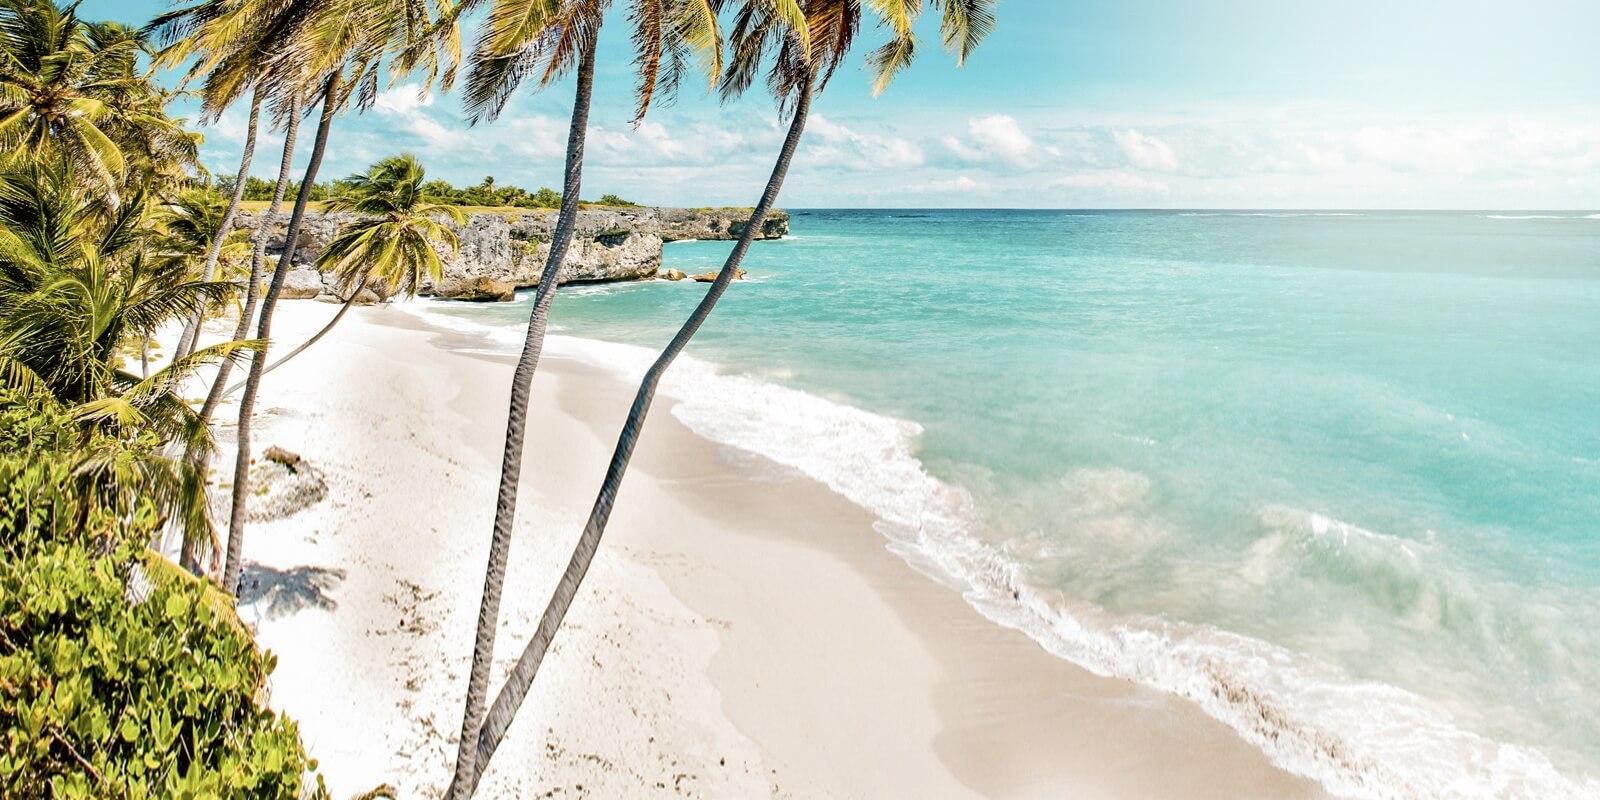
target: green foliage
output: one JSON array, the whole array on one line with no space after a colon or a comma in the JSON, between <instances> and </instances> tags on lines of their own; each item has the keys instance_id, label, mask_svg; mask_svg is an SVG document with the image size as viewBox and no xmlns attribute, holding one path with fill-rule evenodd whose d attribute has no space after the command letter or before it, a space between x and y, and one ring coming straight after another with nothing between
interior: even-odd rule
<instances>
[{"instance_id":1,"label":"green foliage","mask_svg":"<svg viewBox=\"0 0 1600 800\"><path fill-rule=\"evenodd\" d=\"M438 282L444 272L439 248L454 252L458 246L457 235L436 217L444 217L462 225L466 217L458 208L428 201L423 193L425 172L421 164L410 154L389 157L371 166L366 173L353 175L343 181L344 195L329 202L329 211L353 211L363 217L343 227L318 259L318 268L337 277L341 291L354 292L371 281L384 293L417 294L424 276Z\"/></svg>"},{"instance_id":2,"label":"green foliage","mask_svg":"<svg viewBox=\"0 0 1600 800\"><path fill-rule=\"evenodd\" d=\"M210 542L214 536L207 513L202 475L197 467L168 453L168 444L182 444L193 453L209 451L210 434L196 412L177 394L180 384L200 367L254 346L252 341L206 347L146 376L122 370L120 353L172 320L185 318L202 303L223 301L235 289L231 284L191 280L187 259L172 257L172 234L163 237L152 222L150 197L143 191L128 190L116 210L108 212L95 196L75 184L65 163L0 172L0 386L29 389L27 397L40 410L57 410L73 418L85 443L77 449L76 473L84 486L103 496L139 495L156 503L159 513L180 523L192 543Z\"/></svg>"},{"instance_id":3,"label":"green foliage","mask_svg":"<svg viewBox=\"0 0 1600 800\"><path fill-rule=\"evenodd\" d=\"M532 193L519 186L499 186L492 176L486 176L478 185L458 189L445 180L428 181L422 188L424 196L432 202L456 206L497 206L531 208L557 208L560 203L560 193L548 188L542 188Z\"/></svg>"},{"instance_id":4,"label":"green foliage","mask_svg":"<svg viewBox=\"0 0 1600 800\"><path fill-rule=\"evenodd\" d=\"M458 207L497 207L539 209L559 209L562 197L559 191L546 187L531 192L522 187L499 185L492 176L487 176L478 185L458 187L443 179L429 180L419 187L423 199L438 205ZM349 178L315 184L309 198L313 201L331 201L347 198L351 189ZM243 199L253 201L269 201L275 187L275 182L251 176L247 181ZM592 205L638 208L638 204L613 194L607 194L595 201L585 201ZM289 197L298 191L298 184L291 183L287 191Z\"/></svg>"},{"instance_id":5,"label":"green foliage","mask_svg":"<svg viewBox=\"0 0 1600 800\"><path fill-rule=\"evenodd\" d=\"M18 402L15 392L0 392L0 557L0 795L9 798L191 798L214 797L295 798L322 788L291 721L256 702L273 660L257 652L226 601L212 587L188 576L144 547L159 526L153 504L133 497L107 507L85 502L68 446L78 438L74 420Z\"/></svg>"},{"instance_id":6,"label":"green foliage","mask_svg":"<svg viewBox=\"0 0 1600 800\"><path fill-rule=\"evenodd\" d=\"M140 183L160 188L182 180L185 169L197 165L199 136L184 130L179 121L168 118L162 109L169 95L139 69L137 60L145 45L138 32L115 23L89 23L76 18L76 3L61 9L51 0L0 0L0 141L0 162L64 158L73 165L75 178L108 194L114 205L116 191L129 175L139 175Z\"/></svg>"}]
</instances>

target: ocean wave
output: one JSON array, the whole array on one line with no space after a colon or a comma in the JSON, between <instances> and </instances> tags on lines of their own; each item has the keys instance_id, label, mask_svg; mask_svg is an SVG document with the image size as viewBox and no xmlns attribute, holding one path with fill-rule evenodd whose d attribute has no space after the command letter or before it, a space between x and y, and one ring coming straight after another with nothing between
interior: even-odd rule
<instances>
[{"instance_id":1,"label":"ocean wave","mask_svg":"<svg viewBox=\"0 0 1600 800\"><path fill-rule=\"evenodd\" d=\"M1232 217L1256 217L1279 218L1314 217L1351 217L1366 216L1358 212L1263 212L1180 212L1177 216L1200 217L1227 216Z\"/></svg>"},{"instance_id":2,"label":"ocean wave","mask_svg":"<svg viewBox=\"0 0 1600 800\"><path fill-rule=\"evenodd\" d=\"M699 435L793 468L874 514L892 552L954 589L990 620L1026 633L1054 654L1095 672L1187 698L1267 753L1277 765L1320 782L1334 794L1365 798L1575 798L1600 796L1600 782L1575 783L1561 775L1542 752L1495 741L1461 729L1439 705L1400 688L1352 679L1333 666L1267 642L1211 627L1140 615L1120 615L1027 581L1022 562L978 537L978 513L970 493L932 477L915 454L921 426L760 379L721 371L715 365L685 355L665 377L660 394L675 401L670 413ZM1267 542L1253 553L1270 572L1287 549L1313 559L1355 559L1397 573L1415 573L1421 545L1295 509L1269 508L1261 512ZM552 335L545 350L598 365L627 380L638 380L656 353L641 347ZM521 342L520 328L480 325L453 315L433 314L421 303L416 312L457 330L474 328L504 348ZM1089 498L1104 506L1139 497L1142 475L1119 470L1107 473L1116 485Z\"/></svg>"},{"instance_id":3,"label":"ocean wave","mask_svg":"<svg viewBox=\"0 0 1600 800\"><path fill-rule=\"evenodd\" d=\"M1532 214L1513 215L1501 214L1487 214L1482 217L1487 219L1510 220L1552 219L1570 219L1575 217L1560 215Z\"/></svg>"}]
</instances>

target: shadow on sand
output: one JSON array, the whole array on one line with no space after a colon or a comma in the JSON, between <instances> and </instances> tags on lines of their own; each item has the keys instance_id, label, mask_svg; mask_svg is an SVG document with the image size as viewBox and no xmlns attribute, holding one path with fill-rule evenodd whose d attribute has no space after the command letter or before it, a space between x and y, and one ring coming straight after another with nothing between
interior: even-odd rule
<instances>
[{"instance_id":1,"label":"shadow on sand","mask_svg":"<svg viewBox=\"0 0 1600 800\"><path fill-rule=\"evenodd\" d=\"M245 567L240 584L239 605L256 604L262 617L277 618L293 614L308 608L314 608L331 611L338 607L338 603L330 594L346 577L345 570L312 566L300 566L281 570L257 564L250 564Z\"/></svg>"}]
</instances>

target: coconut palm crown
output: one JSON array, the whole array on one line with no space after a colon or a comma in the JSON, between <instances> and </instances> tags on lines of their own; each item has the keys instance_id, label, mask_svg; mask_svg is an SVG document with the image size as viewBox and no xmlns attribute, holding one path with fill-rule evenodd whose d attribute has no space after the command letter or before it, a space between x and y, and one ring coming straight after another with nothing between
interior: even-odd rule
<instances>
[{"instance_id":1,"label":"coconut palm crown","mask_svg":"<svg viewBox=\"0 0 1600 800\"><path fill-rule=\"evenodd\" d=\"M74 5L62 10L52 3L29 0L0 0L0 159L8 163L65 157L79 180L95 185L114 201L124 172L133 164L147 174L169 179L194 164L199 139L161 111L167 96L138 71L137 59L145 44L137 31L112 23L87 23L76 18Z\"/></svg>"},{"instance_id":2,"label":"coconut palm crown","mask_svg":"<svg viewBox=\"0 0 1600 800\"><path fill-rule=\"evenodd\" d=\"M318 269L336 276L341 294L357 291L365 283L378 283L384 295L396 293L415 295L420 290L423 279L440 280L443 269L440 248L452 251L458 247L457 235L441 218L463 225L467 219L461 209L429 202L420 193L426 171L413 155L405 154L383 159L364 172L346 178L347 191L327 203L327 211L349 211L362 217L343 228L318 259Z\"/></svg>"}]
</instances>

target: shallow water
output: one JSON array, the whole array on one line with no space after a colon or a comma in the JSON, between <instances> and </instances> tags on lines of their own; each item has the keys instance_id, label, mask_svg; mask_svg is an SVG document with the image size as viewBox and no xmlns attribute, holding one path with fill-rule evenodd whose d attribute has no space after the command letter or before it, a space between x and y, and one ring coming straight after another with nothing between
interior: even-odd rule
<instances>
[{"instance_id":1,"label":"shallow water","mask_svg":"<svg viewBox=\"0 0 1600 800\"><path fill-rule=\"evenodd\" d=\"M1191 697L1292 768L1354 796L1600 797L1600 695L1590 689L1600 653L1600 216L1477 212L1319 214L1212 212L797 211L791 239L754 246L747 281L731 288L667 387L678 415L697 430L799 468L878 513L895 550L958 588L995 620L1024 629L1064 658ZM569 335L657 349L703 293L704 284L656 282L562 289L554 320ZM489 307L429 303L428 314L508 332L526 319L526 301ZM694 272L718 266L729 242L669 244L665 264ZM637 371L649 351L565 340L589 357Z\"/></svg>"}]
</instances>

